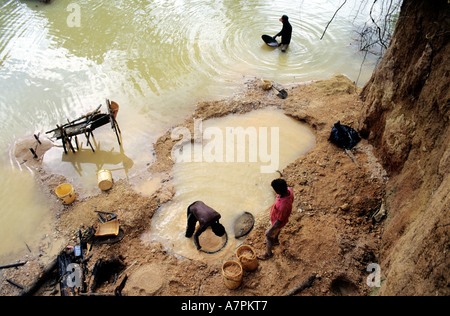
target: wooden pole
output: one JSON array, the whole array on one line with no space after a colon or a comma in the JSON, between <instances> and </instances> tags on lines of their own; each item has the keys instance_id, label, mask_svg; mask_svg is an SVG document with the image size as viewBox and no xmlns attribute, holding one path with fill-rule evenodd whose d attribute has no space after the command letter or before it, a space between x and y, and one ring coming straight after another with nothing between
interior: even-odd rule
<instances>
[{"instance_id":1,"label":"wooden pole","mask_svg":"<svg viewBox=\"0 0 450 316\"><path fill-rule=\"evenodd\" d=\"M306 280L296 286L287 292L286 291L285 296L292 296L299 293L300 292L307 288L311 287L314 282L315 278L316 278L316 274L314 274L311 276Z\"/></svg>"},{"instance_id":2,"label":"wooden pole","mask_svg":"<svg viewBox=\"0 0 450 316\"><path fill-rule=\"evenodd\" d=\"M2 266L0 266L0 270L3 269L11 268L21 266L27 263L27 261L23 262L21 262L13 264L6 265Z\"/></svg>"}]
</instances>

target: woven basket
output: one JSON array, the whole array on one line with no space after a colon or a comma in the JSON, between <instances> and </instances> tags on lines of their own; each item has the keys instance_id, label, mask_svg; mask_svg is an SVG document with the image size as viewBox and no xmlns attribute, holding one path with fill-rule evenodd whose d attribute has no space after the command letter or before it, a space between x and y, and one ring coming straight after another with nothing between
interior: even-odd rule
<instances>
[{"instance_id":1,"label":"woven basket","mask_svg":"<svg viewBox=\"0 0 450 316\"><path fill-rule=\"evenodd\" d=\"M231 289L235 289L241 285L242 280L243 272L241 264L235 261L228 261L223 264L222 269L222 273L224 281L225 284L227 288Z\"/></svg>"},{"instance_id":2,"label":"woven basket","mask_svg":"<svg viewBox=\"0 0 450 316\"><path fill-rule=\"evenodd\" d=\"M254 250L251 246L247 245L243 245L236 250L236 256L238 257L240 264L241 262L242 268L246 271L254 271L258 266L258 262L255 251Z\"/></svg>"}]
</instances>

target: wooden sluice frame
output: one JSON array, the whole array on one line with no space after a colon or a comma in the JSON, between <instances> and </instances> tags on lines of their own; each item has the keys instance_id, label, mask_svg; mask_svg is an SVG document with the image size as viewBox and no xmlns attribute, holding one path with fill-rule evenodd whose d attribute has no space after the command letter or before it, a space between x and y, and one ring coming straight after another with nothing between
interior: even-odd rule
<instances>
[{"instance_id":1,"label":"wooden sluice frame","mask_svg":"<svg viewBox=\"0 0 450 316\"><path fill-rule=\"evenodd\" d=\"M90 140L90 136L95 140L93 132L96 128L100 127L109 123L111 124L111 128L114 129L119 145L121 145L121 132L118 124L115 118L117 114L118 109L111 109L111 102L106 98L106 102L108 113L101 113L100 110L101 105L98 106L96 110L85 115L79 118L62 125L55 125L58 127L45 133L54 133L53 137L57 139L61 139L65 154L67 154L69 148L73 153L77 152L72 144L72 137L76 138L75 139L76 150L80 150L77 136L83 134L85 135L88 144L94 153L95 151Z\"/></svg>"}]
</instances>

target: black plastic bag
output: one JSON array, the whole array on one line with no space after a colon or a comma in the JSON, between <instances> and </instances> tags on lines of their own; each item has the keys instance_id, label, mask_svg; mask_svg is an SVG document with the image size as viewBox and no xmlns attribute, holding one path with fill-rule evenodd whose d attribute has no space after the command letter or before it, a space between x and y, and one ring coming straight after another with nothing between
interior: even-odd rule
<instances>
[{"instance_id":1,"label":"black plastic bag","mask_svg":"<svg viewBox=\"0 0 450 316\"><path fill-rule=\"evenodd\" d=\"M350 150L358 143L361 139L357 132L352 128L348 126L340 124L340 120L334 124L329 138L328 140L333 143L337 145L338 147Z\"/></svg>"}]
</instances>

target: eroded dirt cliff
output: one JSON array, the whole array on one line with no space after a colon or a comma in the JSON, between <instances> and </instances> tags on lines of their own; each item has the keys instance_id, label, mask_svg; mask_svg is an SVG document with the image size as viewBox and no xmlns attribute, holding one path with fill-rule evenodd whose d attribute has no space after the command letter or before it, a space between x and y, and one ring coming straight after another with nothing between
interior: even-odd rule
<instances>
[{"instance_id":1,"label":"eroded dirt cliff","mask_svg":"<svg viewBox=\"0 0 450 316\"><path fill-rule=\"evenodd\" d=\"M381 247L382 271L386 279L379 294L388 295L449 295L450 261L448 257L449 248L450 202L449 194L450 182L450 135L449 126L450 110L449 97L450 75L449 14L450 4L446 1L431 1L405 0L391 44L378 68L361 93L364 104L360 121L360 132L374 145L378 156L391 177L386 187L386 204L387 216Z\"/></svg>"}]
</instances>

